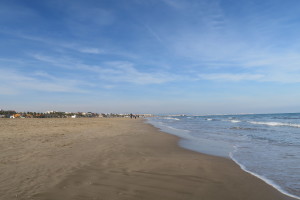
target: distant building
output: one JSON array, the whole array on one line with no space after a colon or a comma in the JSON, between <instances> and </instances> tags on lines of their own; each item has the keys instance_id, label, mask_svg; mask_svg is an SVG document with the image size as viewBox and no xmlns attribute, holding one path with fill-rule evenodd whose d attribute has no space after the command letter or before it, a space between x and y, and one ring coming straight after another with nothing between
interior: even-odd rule
<instances>
[{"instance_id":1,"label":"distant building","mask_svg":"<svg viewBox=\"0 0 300 200\"><path fill-rule=\"evenodd\" d=\"M46 111L45 114L49 114L56 113L58 111Z\"/></svg>"}]
</instances>

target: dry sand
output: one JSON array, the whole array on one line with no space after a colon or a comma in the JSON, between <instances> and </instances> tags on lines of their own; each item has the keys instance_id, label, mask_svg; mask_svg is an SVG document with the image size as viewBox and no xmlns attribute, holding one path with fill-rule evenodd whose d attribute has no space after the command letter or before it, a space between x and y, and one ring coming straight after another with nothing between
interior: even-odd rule
<instances>
[{"instance_id":1,"label":"dry sand","mask_svg":"<svg viewBox=\"0 0 300 200\"><path fill-rule=\"evenodd\" d=\"M39 200L90 200L94 199L109 200L169 200L185 199L210 200L248 200L274 200L293 199L283 195L270 186L253 176L244 172L231 160L197 153L177 147L177 137L161 132L149 124L145 124L143 120L119 119L106 119L94 118L92 119L0 119L0 200L28 199Z\"/></svg>"}]
</instances>

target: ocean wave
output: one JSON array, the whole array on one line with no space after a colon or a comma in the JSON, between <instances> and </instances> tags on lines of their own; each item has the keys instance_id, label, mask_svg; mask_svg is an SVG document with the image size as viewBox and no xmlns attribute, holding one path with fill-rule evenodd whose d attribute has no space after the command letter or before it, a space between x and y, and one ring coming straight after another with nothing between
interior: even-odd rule
<instances>
[{"instance_id":1,"label":"ocean wave","mask_svg":"<svg viewBox=\"0 0 300 200\"><path fill-rule=\"evenodd\" d=\"M287 123L277 122L261 122L253 121L249 121L249 123L254 124L262 125L275 126L286 126L291 127L300 128L300 124Z\"/></svg>"},{"instance_id":2,"label":"ocean wave","mask_svg":"<svg viewBox=\"0 0 300 200\"><path fill-rule=\"evenodd\" d=\"M219 119L209 118L205 118L206 121L222 121Z\"/></svg>"},{"instance_id":3,"label":"ocean wave","mask_svg":"<svg viewBox=\"0 0 300 200\"><path fill-rule=\"evenodd\" d=\"M163 125L168 129L174 130L180 132L189 133L190 131L185 129L181 129L166 125Z\"/></svg>"},{"instance_id":4,"label":"ocean wave","mask_svg":"<svg viewBox=\"0 0 300 200\"><path fill-rule=\"evenodd\" d=\"M221 121L226 121L234 123L237 123L242 122L240 120L232 119L228 120L223 120Z\"/></svg>"},{"instance_id":5,"label":"ocean wave","mask_svg":"<svg viewBox=\"0 0 300 200\"><path fill-rule=\"evenodd\" d=\"M173 120L177 120L177 121L181 119L170 117L163 117L163 119Z\"/></svg>"},{"instance_id":6,"label":"ocean wave","mask_svg":"<svg viewBox=\"0 0 300 200\"><path fill-rule=\"evenodd\" d=\"M264 141L269 142L267 143L278 144L283 144L284 142L276 140L277 139L272 139L268 137L255 135L250 135L247 137L249 137L257 141L257 140Z\"/></svg>"},{"instance_id":7,"label":"ocean wave","mask_svg":"<svg viewBox=\"0 0 300 200\"><path fill-rule=\"evenodd\" d=\"M170 125L166 122L157 121L153 121L148 119L148 123L149 123L158 128L162 131L175 135L179 136L180 137L184 137L185 139L186 135L191 131L187 130L178 128L176 128Z\"/></svg>"},{"instance_id":8,"label":"ocean wave","mask_svg":"<svg viewBox=\"0 0 300 200\"><path fill-rule=\"evenodd\" d=\"M233 123L237 123L242 122L238 120L228 120Z\"/></svg>"}]
</instances>

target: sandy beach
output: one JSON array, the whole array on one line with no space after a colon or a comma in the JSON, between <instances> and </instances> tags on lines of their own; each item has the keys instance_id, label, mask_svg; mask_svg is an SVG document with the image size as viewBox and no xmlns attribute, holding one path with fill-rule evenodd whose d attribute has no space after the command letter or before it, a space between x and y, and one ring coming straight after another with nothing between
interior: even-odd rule
<instances>
[{"instance_id":1,"label":"sandy beach","mask_svg":"<svg viewBox=\"0 0 300 200\"><path fill-rule=\"evenodd\" d=\"M0 200L28 199L37 200L88 200L92 199L107 200L117 200L122 199L135 200L182 200L186 199L209 200L275 200L294 199L284 195L257 178L243 171L231 160L224 158L211 156L194 152L180 148L177 144L178 138L160 131L151 125L145 124L143 119L122 119L83 118L79 119L0 119L0 169L1 173L0 180Z\"/></svg>"}]
</instances>

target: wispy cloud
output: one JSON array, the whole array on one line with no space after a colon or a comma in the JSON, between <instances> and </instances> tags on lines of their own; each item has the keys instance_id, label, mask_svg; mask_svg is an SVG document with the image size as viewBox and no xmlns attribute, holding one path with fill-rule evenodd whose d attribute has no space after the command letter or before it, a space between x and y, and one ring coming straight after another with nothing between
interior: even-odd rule
<instances>
[{"instance_id":1,"label":"wispy cloud","mask_svg":"<svg viewBox=\"0 0 300 200\"><path fill-rule=\"evenodd\" d=\"M72 52L79 52L84 54L105 55L110 55L131 59L136 59L140 56L137 54L135 54L128 51L121 50L115 47L114 48L110 48L100 47L96 45L77 42L78 41L66 41L55 38L38 36L25 34L23 33L5 30L0 30L0 34L1 33L19 38L36 42L48 46L49 50L51 49L55 52L60 52L63 48L65 56L66 55L72 55Z\"/></svg>"},{"instance_id":2,"label":"wispy cloud","mask_svg":"<svg viewBox=\"0 0 300 200\"><path fill-rule=\"evenodd\" d=\"M67 42L59 39L50 38L32 35L25 34L23 33L6 30L1 30L0 33L1 33L19 38L36 42L41 43L45 45L47 45L51 47L55 50L57 48L63 48L68 49L73 51L77 51L82 53L95 54L99 54L108 53L109 55L109 52L103 50L96 47L92 47L87 45L71 42Z\"/></svg>"},{"instance_id":3,"label":"wispy cloud","mask_svg":"<svg viewBox=\"0 0 300 200\"><path fill-rule=\"evenodd\" d=\"M190 65L196 65L193 69L203 79L214 81L218 80L229 81L243 81L243 80L292 83L298 83L297 75L300 69L300 61L299 56L294 52L298 52L300 48L299 43L295 42L299 40L293 33L292 27L296 28L294 22L296 18L294 14L283 16L277 13L283 9L275 6L270 1L254 6L254 3L241 4L235 5L242 7L245 11L237 16L235 13L230 13L228 9L221 5L219 1L184 1L184 6L172 5L174 1L168 1L163 1L172 7L182 8L177 14L179 18L186 19L186 23L182 25L184 28L175 30L167 37L161 36L167 38L165 42L172 52L178 57L185 58ZM199 12L192 12L193 10L199 8ZM283 33L286 28L289 31Z\"/></svg>"},{"instance_id":4,"label":"wispy cloud","mask_svg":"<svg viewBox=\"0 0 300 200\"><path fill-rule=\"evenodd\" d=\"M55 58L42 55L36 54L32 56L38 60L44 62L49 63L55 66L60 67L71 70L81 70L91 73L87 76L97 76L99 80L107 82L116 83L120 83L124 82L143 85L148 84L159 84L177 80L181 79L178 75L162 71L144 72L137 70L134 63L129 62L125 61L111 61L102 63L99 65L92 65L84 64L82 61L69 58Z\"/></svg>"},{"instance_id":5,"label":"wispy cloud","mask_svg":"<svg viewBox=\"0 0 300 200\"><path fill-rule=\"evenodd\" d=\"M148 25L144 25L146 29L158 42L163 43L163 41L159 35L150 27Z\"/></svg>"},{"instance_id":6,"label":"wispy cloud","mask_svg":"<svg viewBox=\"0 0 300 200\"><path fill-rule=\"evenodd\" d=\"M106 82L108 86L115 83L129 83L141 85L156 84L160 84L178 81L195 81L204 80L230 82L250 81L263 82L300 83L300 77L298 76L300 69L297 65L299 60L295 58L294 62L289 68L284 66L286 59L279 63L279 58L275 59L265 60L255 62L242 60L236 61L236 68L247 72L240 73L226 73L222 72L229 66L232 68L232 63L224 63L224 66L220 63L214 63L212 68L213 72L208 72L211 67L206 68L206 72L202 72L200 67L184 73L173 71L166 71L156 68L150 72L144 72L138 69L137 64L126 61L108 61L99 63L99 65L95 65L85 64L82 60L66 57L52 57L36 54L32 57L42 62L49 63L54 66L62 68L79 73L81 71L85 72L87 77L93 77L100 81ZM261 64L265 64L262 69ZM219 69L220 73L215 71ZM205 66L205 62L201 64Z\"/></svg>"},{"instance_id":7,"label":"wispy cloud","mask_svg":"<svg viewBox=\"0 0 300 200\"><path fill-rule=\"evenodd\" d=\"M97 48L82 48L77 50L79 50L79 51L83 53L96 54L103 54L104 52L104 51Z\"/></svg>"},{"instance_id":8,"label":"wispy cloud","mask_svg":"<svg viewBox=\"0 0 300 200\"><path fill-rule=\"evenodd\" d=\"M56 92L79 93L86 92L86 90L81 89L79 85L84 85L83 81L64 78L58 78L50 75L44 72L37 72L30 75L26 75L22 73L15 70L4 70L0 69L1 77L1 85L6 87L0 87L0 94L19 94L29 90L37 91L50 92Z\"/></svg>"},{"instance_id":9,"label":"wispy cloud","mask_svg":"<svg viewBox=\"0 0 300 200\"><path fill-rule=\"evenodd\" d=\"M141 72L136 69L132 63L124 62L110 62L106 64L112 69L111 71L107 71L107 73L101 74L99 74L101 79L105 79L109 81L118 82L126 82L138 84L159 84L177 80L180 78L176 75L164 72L151 72L145 73L147 72Z\"/></svg>"}]
</instances>

